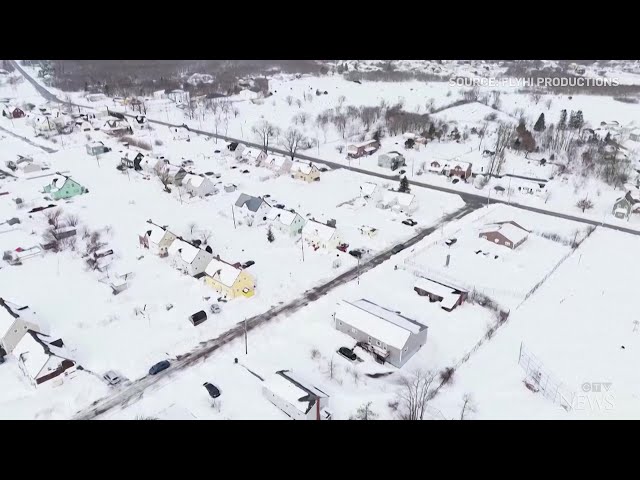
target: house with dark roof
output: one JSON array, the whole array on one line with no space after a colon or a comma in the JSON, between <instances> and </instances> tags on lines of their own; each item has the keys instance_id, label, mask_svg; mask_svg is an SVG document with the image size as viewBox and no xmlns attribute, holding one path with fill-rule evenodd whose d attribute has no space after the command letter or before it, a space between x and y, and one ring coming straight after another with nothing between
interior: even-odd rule
<instances>
[{"instance_id":1,"label":"house with dark roof","mask_svg":"<svg viewBox=\"0 0 640 480\"><path fill-rule=\"evenodd\" d=\"M264 397L293 420L320 420L331 419L331 414L325 409L328 405L329 395L290 370L280 370L264 381L262 390Z\"/></svg>"},{"instance_id":2,"label":"house with dark roof","mask_svg":"<svg viewBox=\"0 0 640 480\"><path fill-rule=\"evenodd\" d=\"M50 337L29 330L28 334L24 335L20 341L16 346L13 353L18 360L20 368L27 378L36 386L53 379L75 368L76 363L71 359L61 339L51 341Z\"/></svg>"},{"instance_id":3,"label":"house with dark roof","mask_svg":"<svg viewBox=\"0 0 640 480\"><path fill-rule=\"evenodd\" d=\"M640 197L637 193L630 190L624 196L617 199L613 206L612 212L615 217L621 219L628 219L631 213L640 211Z\"/></svg>"},{"instance_id":4,"label":"house with dark roof","mask_svg":"<svg viewBox=\"0 0 640 480\"><path fill-rule=\"evenodd\" d=\"M248 225L259 225L265 223L267 219L267 215L271 208L268 202L261 197L256 197L242 193L235 202L234 207L235 215L240 218L244 218Z\"/></svg>"},{"instance_id":5,"label":"house with dark roof","mask_svg":"<svg viewBox=\"0 0 640 480\"><path fill-rule=\"evenodd\" d=\"M514 249L521 245L528 237L529 231L513 221L506 221L489 224L482 228L479 234L479 237L496 244L505 246L511 249Z\"/></svg>"}]
</instances>

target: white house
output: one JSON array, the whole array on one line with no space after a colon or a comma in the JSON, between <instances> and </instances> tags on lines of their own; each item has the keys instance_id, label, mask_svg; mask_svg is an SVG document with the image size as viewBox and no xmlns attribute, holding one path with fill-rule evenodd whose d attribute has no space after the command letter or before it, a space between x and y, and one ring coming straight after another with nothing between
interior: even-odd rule
<instances>
[{"instance_id":1,"label":"white house","mask_svg":"<svg viewBox=\"0 0 640 480\"><path fill-rule=\"evenodd\" d=\"M317 166L310 162L308 163L296 161L292 163L290 170L291 177L295 179L302 180L310 183L316 181L320 181L320 171Z\"/></svg>"},{"instance_id":2,"label":"white house","mask_svg":"<svg viewBox=\"0 0 640 480\"><path fill-rule=\"evenodd\" d=\"M629 132L629 138L631 141L640 142L640 128L635 128Z\"/></svg>"},{"instance_id":3,"label":"white house","mask_svg":"<svg viewBox=\"0 0 640 480\"><path fill-rule=\"evenodd\" d=\"M240 157L243 160L251 163L255 165L259 165L267 158L267 154L263 150L254 148L246 148L242 150Z\"/></svg>"},{"instance_id":4,"label":"white house","mask_svg":"<svg viewBox=\"0 0 640 480\"><path fill-rule=\"evenodd\" d=\"M217 191L216 187L210 179L203 175L196 175L188 173L182 180L182 184L188 192L195 196L204 197L216 193Z\"/></svg>"},{"instance_id":5,"label":"white house","mask_svg":"<svg viewBox=\"0 0 640 480\"><path fill-rule=\"evenodd\" d=\"M177 237L168 248L167 252L171 259L171 263L173 267L191 276L195 276L204 272L207 266L213 258L213 254L205 250L199 248Z\"/></svg>"},{"instance_id":6,"label":"white house","mask_svg":"<svg viewBox=\"0 0 640 480\"><path fill-rule=\"evenodd\" d=\"M280 175L286 174L290 171L293 162L287 157L279 155L268 155L262 162L261 166L269 169L275 172Z\"/></svg>"},{"instance_id":7,"label":"white house","mask_svg":"<svg viewBox=\"0 0 640 480\"><path fill-rule=\"evenodd\" d=\"M0 356L7 354L11 354L13 350L25 334L30 330L35 332L44 333L47 331L40 321L35 318L34 313L26 306L20 306L0 298Z\"/></svg>"},{"instance_id":8,"label":"white house","mask_svg":"<svg viewBox=\"0 0 640 480\"><path fill-rule=\"evenodd\" d=\"M302 230L302 237L305 242L309 244L315 249L321 248L328 249L335 249L341 242L339 235L336 228L313 220L308 220Z\"/></svg>"},{"instance_id":9,"label":"white house","mask_svg":"<svg viewBox=\"0 0 640 480\"><path fill-rule=\"evenodd\" d=\"M165 227L160 226L149 221L143 226L143 231L139 238L139 242L142 247L149 249L153 253L160 256L166 256L168 253L168 249L177 237Z\"/></svg>"},{"instance_id":10,"label":"white house","mask_svg":"<svg viewBox=\"0 0 640 480\"><path fill-rule=\"evenodd\" d=\"M288 370L280 370L264 381L262 390L264 397L293 420L319 420L330 419L331 415L326 409L328 405L329 396L306 380Z\"/></svg>"},{"instance_id":11,"label":"white house","mask_svg":"<svg viewBox=\"0 0 640 480\"><path fill-rule=\"evenodd\" d=\"M50 341L48 337L31 331L25 334L15 347L13 354L18 360L19 366L21 370L34 386L36 386L53 379L72 369L75 370L75 362L69 358L70 356L64 347L62 340Z\"/></svg>"},{"instance_id":12,"label":"white house","mask_svg":"<svg viewBox=\"0 0 640 480\"><path fill-rule=\"evenodd\" d=\"M170 127L170 130L174 140L190 140L190 137L189 130L184 127L180 126L176 127Z\"/></svg>"},{"instance_id":13,"label":"white house","mask_svg":"<svg viewBox=\"0 0 640 480\"><path fill-rule=\"evenodd\" d=\"M267 219L273 227L284 233L292 236L300 235L306 222L306 220L294 211L285 210L280 208L272 207L267 214Z\"/></svg>"},{"instance_id":14,"label":"white house","mask_svg":"<svg viewBox=\"0 0 640 480\"><path fill-rule=\"evenodd\" d=\"M182 104L189 103L190 99L189 92L181 89L175 89L165 93L166 97L173 102L178 104Z\"/></svg>"},{"instance_id":15,"label":"white house","mask_svg":"<svg viewBox=\"0 0 640 480\"><path fill-rule=\"evenodd\" d=\"M238 198L234 205L234 211L237 218L244 218L248 225L257 225L264 224L267 219L267 215L271 208L271 206L261 197L255 197L242 193Z\"/></svg>"},{"instance_id":16,"label":"white house","mask_svg":"<svg viewBox=\"0 0 640 480\"><path fill-rule=\"evenodd\" d=\"M378 208L389 209L397 213L412 213L416 211L418 207L418 202L414 195L410 193L406 193L390 190L384 193L381 200L378 204Z\"/></svg>"},{"instance_id":17,"label":"white house","mask_svg":"<svg viewBox=\"0 0 640 480\"><path fill-rule=\"evenodd\" d=\"M368 199L372 199L377 200L380 196L380 189L378 185L372 182L364 182L360 187L360 194L363 198Z\"/></svg>"}]
</instances>

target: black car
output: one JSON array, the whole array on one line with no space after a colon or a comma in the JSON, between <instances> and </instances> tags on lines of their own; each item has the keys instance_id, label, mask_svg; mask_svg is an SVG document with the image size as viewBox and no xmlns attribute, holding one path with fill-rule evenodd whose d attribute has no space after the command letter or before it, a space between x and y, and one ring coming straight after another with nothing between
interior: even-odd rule
<instances>
[{"instance_id":1,"label":"black car","mask_svg":"<svg viewBox=\"0 0 640 480\"><path fill-rule=\"evenodd\" d=\"M395 254L401 251L405 248L404 245L400 244L397 245L392 248L392 253Z\"/></svg>"},{"instance_id":2,"label":"black car","mask_svg":"<svg viewBox=\"0 0 640 480\"><path fill-rule=\"evenodd\" d=\"M285 205L283 204L277 203L279 204L274 205L274 207L280 209L284 209L285 207Z\"/></svg>"},{"instance_id":3,"label":"black car","mask_svg":"<svg viewBox=\"0 0 640 480\"><path fill-rule=\"evenodd\" d=\"M215 386L209 382L205 382L203 385L206 389L211 397L215 399L216 398L218 398L221 394L220 390Z\"/></svg>"},{"instance_id":4,"label":"black car","mask_svg":"<svg viewBox=\"0 0 640 480\"><path fill-rule=\"evenodd\" d=\"M357 359L357 355L350 349L346 347L340 347L338 351L338 353L344 356L349 359L349 360L354 361Z\"/></svg>"},{"instance_id":5,"label":"black car","mask_svg":"<svg viewBox=\"0 0 640 480\"><path fill-rule=\"evenodd\" d=\"M361 250L355 249L354 250L350 250L348 253L354 257L359 259L361 258L363 253Z\"/></svg>"},{"instance_id":6,"label":"black car","mask_svg":"<svg viewBox=\"0 0 640 480\"><path fill-rule=\"evenodd\" d=\"M327 172L329 169L326 167L322 167L318 170L320 170L320 172Z\"/></svg>"},{"instance_id":7,"label":"black car","mask_svg":"<svg viewBox=\"0 0 640 480\"><path fill-rule=\"evenodd\" d=\"M170 362L166 360L165 360L156 364L150 368L149 373L151 375L155 375L165 370L170 367Z\"/></svg>"},{"instance_id":8,"label":"black car","mask_svg":"<svg viewBox=\"0 0 640 480\"><path fill-rule=\"evenodd\" d=\"M407 219L403 221L402 222L402 223L409 226L413 226L417 225L417 222L415 220L411 219Z\"/></svg>"},{"instance_id":9,"label":"black car","mask_svg":"<svg viewBox=\"0 0 640 480\"><path fill-rule=\"evenodd\" d=\"M250 173L249 170L244 170L240 173L246 174Z\"/></svg>"},{"instance_id":10,"label":"black car","mask_svg":"<svg viewBox=\"0 0 640 480\"><path fill-rule=\"evenodd\" d=\"M250 261L245 262L242 266L243 269L249 268L251 266L255 264L255 261L250 260Z\"/></svg>"},{"instance_id":11,"label":"black car","mask_svg":"<svg viewBox=\"0 0 640 480\"><path fill-rule=\"evenodd\" d=\"M220 153L220 150L214 150L214 153Z\"/></svg>"}]
</instances>

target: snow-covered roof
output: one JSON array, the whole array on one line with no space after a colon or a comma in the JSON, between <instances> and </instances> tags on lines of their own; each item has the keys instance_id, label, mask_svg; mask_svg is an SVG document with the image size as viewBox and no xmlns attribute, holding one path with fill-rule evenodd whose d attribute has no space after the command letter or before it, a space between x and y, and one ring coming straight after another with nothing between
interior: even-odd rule
<instances>
[{"instance_id":1,"label":"snow-covered roof","mask_svg":"<svg viewBox=\"0 0 640 480\"><path fill-rule=\"evenodd\" d=\"M372 139L373 140L369 140L354 144L349 145L348 149L351 149L352 147L357 149L358 148L366 147L373 143L377 143L377 141Z\"/></svg>"},{"instance_id":2,"label":"snow-covered roof","mask_svg":"<svg viewBox=\"0 0 640 480\"><path fill-rule=\"evenodd\" d=\"M165 168L165 172L170 176L174 176L178 174L179 172L185 170L181 167L175 166L176 165L167 164Z\"/></svg>"},{"instance_id":3,"label":"snow-covered roof","mask_svg":"<svg viewBox=\"0 0 640 480\"><path fill-rule=\"evenodd\" d=\"M242 271L242 270L216 258L213 258L206 267L205 272L209 276L218 280L224 285L231 288L235 282Z\"/></svg>"},{"instance_id":4,"label":"snow-covered roof","mask_svg":"<svg viewBox=\"0 0 640 480\"><path fill-rule=\"evenodd\" d=\"M289 226L292 224L298 214L294 212L280 208L272 207L269 211L266 216L268 220L277 220L284 225Z\"/></svg>"},{"instance_id":5,"label":"snow-covered roof","mask_svg":"<svg viewBox=\"0 0 640 480\"><path fill-rule=\"evenodd\" d=\"M318 168L314 165L301 162L293 162L290 172L296 172L298 171L305 175L307 175L311 173L313 169L317 169Z\"/></svg>"},{"instance_id":6,"label":"snow-covered roof","mask_svg":"<svg viewBox=\"0 0 640 480\"><path fill-rule=\"evenodd\" d=\"M443 298L440 303L442 307L448 309L452 309L460 299L460 295L458 294L453 293L448 295L443 296Z\"/></svg>"},{"instance_id":7,"label":"snow-covered roof","mask_svg":"<svg viewBox=\"0 0 640 480\"><path fill-rule=\"evenodd\" d=\"M391 158L403 157L401 153L396 151L388 151L380 156L385 155Z\"/></svg>"},{"instance_id":8,"label":"snow-covered roof","mask_svg":"<svg viewBox=\"0 0 640 480\"><path fill-rule=\"evenodd\" d=\"M493 232L499 232L515 244L516 244L528 237L528 232L525 230L514 225L510 223L504 223L499 225L487 225L482 229L482 233Z\"/></svg>"},{"instance_id":9,"label":"snow-covered roof","mask_svg":"<svg viewBox=\"0 0 640 480\"><path fill-rule=\"evenodd\" d=\"M95 148L104 147L104 143L101 141L95 141L90 143L87 145L91 148Z\"/></svg>"},{"instance_id":10,"label":"snow-covered roof","mask_svg":"<svg viewBox=\"0 0 640 480\"><path fill-rule=\"evenodd\" d=\"M430 280L425 278L418 278L413 286L415 287L438 296L443 297L447 296L453 293L454 289Z\"/></svg>"},{"instance_id":11,"label":"snow-covered roof","mask_svg":"<svg viewBox=\"0 0 640 480\"><path fill-rule=\"evenodd\" d=\"M263 153L263 150L258 149L254 148L245 148L242 152L242 156L248 158L256 160L261 153Z\"/></svg>"},{"instance_id":12,"label":"snow-covered roof","mask_svg":"<svg viewBox=\"0 0 640 480\"><path fill-rule=\"evenodd\" d=\"M309 396L309 392L317 397L324 398L328 397L326 394L300 378L293 376L292 372L288 371L279 372L264 381L263 386L294 407L303 414L307 414L313 405L315 405L315 399Z\"/></svg>"},{"instance_id":13,"label":"snow-covered roof","mask_svg":"<svg viewBox=\"0 0 640 480\"><path fill-rule=\"evenodd\" d=\"M445 167L447 169L456 169L456 167L464 171L466 171L471 165L471 163L466 161L454 160L456 161L452 161L446 162Z\"/></svg>"},{"instance_id":14,"label":"snow-covered roof","mask_svg":"<svg viewBox=\"0 0 640 480\"><path fill-rule=\"evenodd\" d=\"M166 230L161 227L151 223L146 222L144 227L144 231L147 235L149 239L152 243L158 244L163 238L166 232Z\"/></svg>"},{"instance_id":15,"label":"snow-covered roof","mask_svg":"<svg viewBox=\"0 0 640 480\"><path fill-rule=\"evenodd\" d=\"M319 222L313 220L309 220L303 228L302 233L305 236L313 235L319 237L321 240L326 241L330 240L336 232L335 228Z\"/></svg>"},{"instance_id":16,"label":"snow-covered roof","mask_svg":"<svg viewBox=\"0 0 640 480\"><path fill-rule=\"evenodd\" d=\"M184 178L183 181L184 184L190 183L193 187L197 188L198 187L204 182L205 178L205 177L198 175L187 173Z\"/></svg>"},{"instance_id":17,"label":"snow-covered roof","mask_svg":"<svg viewBox=\"0 0 640 480\"><path fill-rule=\"evenodd\" d=\"M384 193L383 200L382 200L384 204L389 204L396 203L402 206L410 206L416 196L410 193L399 192L390 190Z\"/></svg>"},{"instance_id":18,"label":"snow-covered roof","mask_svg":"<svg viewBox=\"0 0 640 480\"><path fill-rule=\"evenodd\" d=\"M362 192L365 196L371 196L375 191L378 186L377 184L370 182L364 182L360 187L360 188Z\"/></svg>"},{"instance_id":19,"label":"snow-covered roof","mask_svg":"<svg viewBox=\"0 0 640 480\"><path fill-rule=\"evenodd\" d=\"M278 155L269 155L264 161L265 165L271 168L280 168L283 166L287 159L286 157Z\"/></svg>"},{"instance_id":20,"label":"snow-covered roof","mask_svg":"<svg viewBox=\"0 0 640 480\"><path fill-rule=\"evenodd\" d=\"M0 305L0 336L4 336L16 319L9 313L7 309ZM19 315L19 312L13 312Z\"/></svg>"},{"instance_id":21,"label":"snow-covered roof","mask_svg":"<svg viewBox=\"0 0 640 480\"><path fill-rule=\"evenodd\" d=\"M176 239L169 247L167 251L169 255L174 255L179 252L182 260L188 264L192 263L196 257L200 249L191 244L180 239Z\"/></svg>"},{"instance_id":22,"label":"snow-covered roof","mask_svg":"<svg viewBox=\"0 0 640 480\"><path fill-rule=\"evenodd\" d=\"M340 302L337 308L335 316L336 320L342 320L350 325L390 346L402 349L412 334L417 334L427 327L367 300L361 299L353 303L345 301Z\"/></svg>"},{"instance_id":23,"label":"snow-covered roof","mask_svg":"<svg viewBox=\"0 0 640 480\"><path fill-rule=\"evenodd\" d=\"M25 334L12 351L16 358L22 358L25 369L31 378L36 379L49 360L49 355L45 352L44 347L35 340L30 334Z\"/></svg>"}]
</instances>

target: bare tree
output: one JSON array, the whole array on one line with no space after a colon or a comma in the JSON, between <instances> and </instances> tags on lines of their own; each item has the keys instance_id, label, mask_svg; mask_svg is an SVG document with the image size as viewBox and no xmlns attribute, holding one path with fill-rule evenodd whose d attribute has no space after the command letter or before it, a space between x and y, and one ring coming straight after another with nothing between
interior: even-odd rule
<instances>
[{"instance_id":1,"label":"bare tree","mask_svg":"<svg viewBox=\"0 0 640 480\"><path fill-rule=\"evenodd\" d=\"M343 140L345 137L346 128L347 122L347 116L341 113L334 115L332 120L335 126L339 133L341 133Z\"/></svg>"},{"instance_id":2,"label":"bare tree","mask_svg":"<svg viewBox=\"0 0 640 480\"><path fill-rule=\"evenodd\" d=\"M593 205L592 201L587 198L583 198L577 202L576 207L580 208L581 209L583 213L588 209L592 209Z\"/></svg>"},{"instance_id":3,"label":"bare tree","mask_svg":"<svg viewBox=\"0 0 640 480\"><path fill-rule=\"evenodd\" d=\"M346 97L343 95L342 95L338 97L337 102L338 100L338 105L339 109L341 109L343 105L346 100Z\"/></svg>"},{"instance_id":4,"label":"bare tree","mask_svg":"<svg viewBox=\"0 0 640 480\"><path fill-rule=\"evenodd\" d=\"M372 402L367 402L369 403L364 404L358 408L356 414L351 416L349 420L375 420L379 415L371 410L371 406Z\"/></svg>"},{"instance_id":5,"label":"bare tree","mask_svg":"<svg viewBox=\"0 0 640 480\"><path fill-rule=\"evenodd\" d=\"M193 222L193 221L189 223L188 226L190 234L193 235L194 230L198 227L197 226L196 222Z\"/></svg>"},{"instance_id":6,"label":"bare tree","mask_svg":"<svg viewBox=\"0 0 640 480\"><path fill-rule=\"evenodd\" d=\"M402 377L400 381L400 389L397 393L397 397L399 404L399 415L402 420L423 420L426 409L427 403L432 399L434 394L429 390L435 378L434 372L429 371L415 370L411 375Z\"/></svg>"},{"instance_id":7,"label":"bare tree","mask_svg":"<svg viewBox=\"0 0 640 480\"><path fill-rule=\"evenodd\" d=\"M232 109L232 113L233 113L235 119L239 114L240 112L238 108L234 106Z\"/></svg>"},{"instance_id":8,"label":"bare tree","mask_svg":"<svg viewBox=\"0 0 640 480\"><path fill-rule=\"evenodd\" d=\"M70 214L65 217L65 221L66 225L73 227L77 226L78 225L80 220L78 215L72 214Z\"/></svg>"},{"instance_id":9,"label":"bare tree","mask_svg":"<svg viewBox=\"0 0 640 480\"><path fill-rule=\"evenodd\" d=\"M252 131L255 136L262 142L264 151L267 152L268 150L270 139L276 137L279 133L279 128L265 120L263 120L258 123L252 127Z\"/></svg>"},{"instance_id":10,"label":"bare tree","mask_svg":"<svg viewBox=\"0 0 640 480\"><path fill-rule=\"evenodd\" d=\"M290 95L285 98L286 103L290 106L292 105L294 99L292 99L294 98Z\"/></svg>"},{"instance_id":11,"label":"bare tree","mask_svg":"<svg viewBox=\"0 0 640 480\"><path fill-rule=\"evenodd\" d=\"M201 234L202 243L206 246L213 235L213 233L212 231L207 229L207 230L202 231Z\"/></svg>"},{"instance_id":12,"label":"bare tree","mask_svg":"<svg viewBox=\"0 0 640 480\"><path fill-rule=\"evenodd\" d=\"M296 100L296 104L300 109L302 105L302 101L299 99Z\"/></svg>"},{"instance_id":13,"label":"bare tree","mask_svg":"<svg viewBox=\"0 0 640 480\"><path fill-rule=\"evenodd\" d=\"M48 224L52 226L56 230L59 226L62 213L62 209L56 209L54 210L50 210L46 212L45 217L47 218Z\"/></svg>"},{"instance_id":14,"label":"bare tree","mask_svg":"<svg viewBox=\"0 0 640 480\"><path fill-rule=\"evenodd\" d=\"M290 155L292 160L293 160L298 149L310 141L298 130L290 127L280 138L280 143L283 147Z\"/></svg>"},{"instance_id":15,"label":"bare tree","mask_svg":"<svg viewBox=\"0 0 640 480\"><path fill-rule=\"evenodd\" d=\"M472 413L476 411L476 407L472 397L471 394L467 393L463 395L463 403L461 411L460 420L464 420L466 414L468 413Z\"/></svg>"},{"instance_id":16,"label":"bare tree","mask_svg":"<svg viewBox=\"0 0 640 480\"><path fill-rule=\"evenodd\" d=\"M327 364L326 375L332 380L336 371L336 367L333 356L327 362Z\"/></svg>"}]
</instances>

